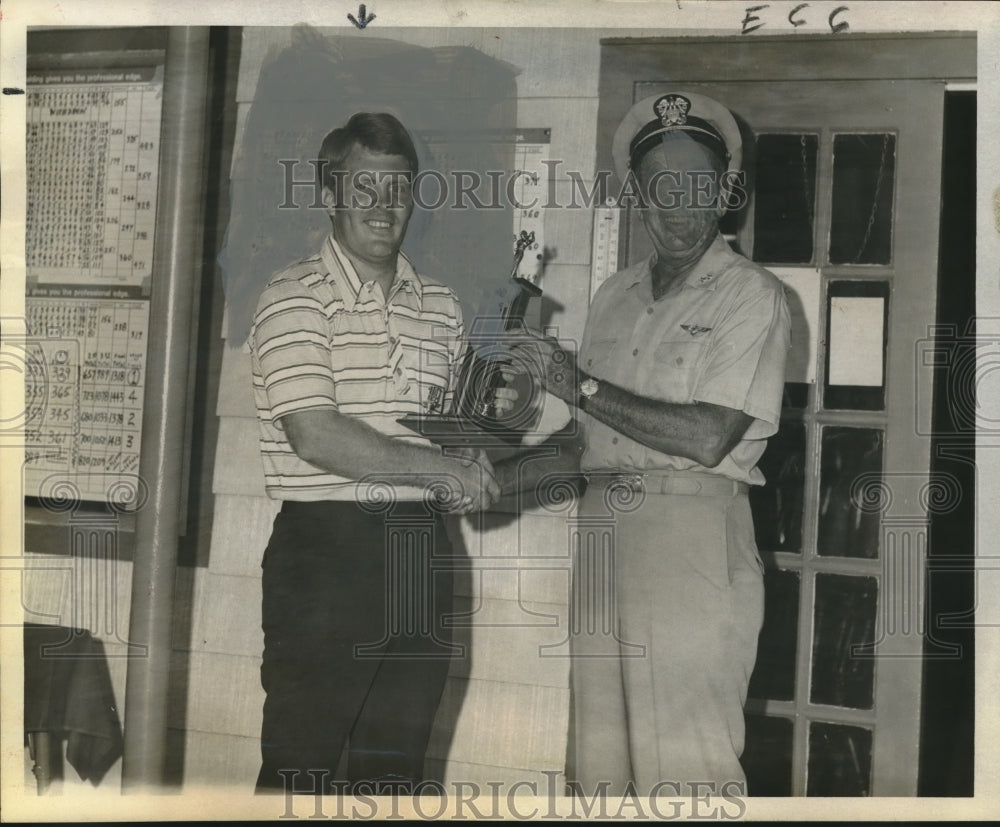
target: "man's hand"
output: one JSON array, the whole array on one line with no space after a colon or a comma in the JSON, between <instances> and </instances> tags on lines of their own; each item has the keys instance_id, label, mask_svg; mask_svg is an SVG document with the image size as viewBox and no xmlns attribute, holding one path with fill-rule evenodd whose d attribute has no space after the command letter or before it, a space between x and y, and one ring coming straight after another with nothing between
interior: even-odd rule
<instances>
[{"instance_id":1,"label":"man's hand","mask_svg":"<svg viewBox=\"0 0 1000 827\"><path fill-rule=\"evenodd\" d=\"M458 480L448 479L449 495L443 503L451 513L464 514L488 509L499 498L501 493L492 464L483 450L463 447L448 449L447 456L454 458L454 475Z\"/></svg>"},{"instance_id":2,"label":"man's hand","mask_svg":"<svg viewBox=\"0 0 1000 827\"><path fill-rule=\"evenodd\" d=\"M507 339L510 349L523 363L531 366L533 378L541 391L547 391L571 405L576 405L578 397L578 372L575 355L571 352L563 349L558 340L532 331Z\"/></svg>"},{"instance_id":3,"label":"man's hand","mask_svg":"<svg viewBox=\"0 0 1000 827\"><path fill-rule=\"evenodd\" d=\"M500 371L504 384L495 389L493 397L493 403L498 419L513 410L519 396L516 390L508 385L517 376L524 372L512 364L500 364Z\"/></svg>"},{"instance_id":4,"label":"man's hand","mask_svg":"<svg viewBox=\"0 0 1000 827\"><path fill-rule=\"evenodd\" d=\"M331 473L355 480L383 480L394 486L426 486L434 480L444 506L465 513L493 505L500 493L493 467L483 451L451 448L444 452L439 446L413 444L383 435L369 425L331 409L317 409L288 414L281 421L293 449L303 460Z\"/></svg>"}]
</instances>

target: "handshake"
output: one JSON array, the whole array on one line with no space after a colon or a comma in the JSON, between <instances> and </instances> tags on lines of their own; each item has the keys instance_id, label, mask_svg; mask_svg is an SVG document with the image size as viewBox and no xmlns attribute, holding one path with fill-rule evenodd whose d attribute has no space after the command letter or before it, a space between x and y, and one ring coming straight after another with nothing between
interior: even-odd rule
<instances>
[{"instance_id":1,"label":"handshake","mask_svg":"<svg viewBox=\"0 0 1000 827\"><path fill-rule=\"evenodd\" d=\"M522 438L522 445L536 444L565 426L571 417L567 405L551 404L551 395L565 403L576 404L579 384L575 354L562 348L556 339L523 330L516 333L508 331L503 342L511 357L498 366L503 382L492 391L497 420L501 422L515 410L514 418L523 421L525 412L532 423L531 431ZM448 446L443 449L443 456L449 463L448 473L439 481L436 499L439 505L452 513L465 514L490 508L503 494L513 491L516 474L506 460L495 465L482 448ZM522 400L520 394L511 386L517 377L529 376L527 400Z\"/></svg>"},{"instance_id":2,"label":"handshake","mask_svg":"<svg viewBox=\"0 0 1000 827\"><path fill-rule=\"evenodd\" d=\"M488 509L499 499L502 493L502 487L496 469L484 450L480 448L444 448L444 458L453 460L452 467L446 477L438 479L435 494L436 503L443 509L456 514L467 514Z\"/></svg>"}]
</instances>

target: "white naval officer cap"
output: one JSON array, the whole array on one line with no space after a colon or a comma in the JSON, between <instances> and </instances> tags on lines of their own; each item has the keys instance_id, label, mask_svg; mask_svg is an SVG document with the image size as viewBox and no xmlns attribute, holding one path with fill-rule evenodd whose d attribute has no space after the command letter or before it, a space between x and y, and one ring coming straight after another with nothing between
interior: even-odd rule
<instances>
[{"instance_id":1,"label":"white naval officer cap","mask_svg":"<svg viewBox=\"0 0 1000 827\"><path fill-rule=\"evenodd\" d=\"M612 145L612 156L619 179L625 182L629 169L637 170L640 161L647 152L671 135L678 133L685 134L721 159L727 171L740 170L742 162L742 141L739 128L730 110L715 100L700 94L683 91L674 91L646 97L631 107L614 134Z\"/></svg>"}]
</instances>

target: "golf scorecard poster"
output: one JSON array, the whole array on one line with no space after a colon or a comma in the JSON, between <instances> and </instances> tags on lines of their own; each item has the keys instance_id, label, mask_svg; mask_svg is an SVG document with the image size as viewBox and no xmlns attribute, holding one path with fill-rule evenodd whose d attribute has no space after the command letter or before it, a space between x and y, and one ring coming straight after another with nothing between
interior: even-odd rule
<instances>
[{"instance_id":1,"label":"golf scorecard poster","mask_svg":"<svg viewBox=\"0 0 1000 827\"><path fill-rule=\"evenodd\" d=\"M113 502L127 506L135 487L120 484L124 476L138 473L147 346L163 82L161 65L123 69L58 69L29 72L27 90L26 335L26 416L25 495Z\"/></svg>"}]
</instances>

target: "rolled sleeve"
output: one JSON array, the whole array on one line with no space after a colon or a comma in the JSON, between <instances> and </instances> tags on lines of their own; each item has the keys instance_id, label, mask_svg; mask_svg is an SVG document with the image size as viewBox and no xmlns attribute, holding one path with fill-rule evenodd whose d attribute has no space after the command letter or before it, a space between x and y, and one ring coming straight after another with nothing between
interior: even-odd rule
<instances>
[{"instance_id":1,"label":"rolled sleeve","mask_svg":"<svg viewBox=\"0 0 1000 827\"><path fill-rule=\"evenodd\" d=\"M765 438L776 432L780 416L786 359L790 338L790 321L782 285L772 277L773 282L766 284L734 308L718 326L702 373L694 392L694 400L740 410L755 418L744 437L749 439Z\"/></svg>"},{"instance_id":2,"label":"rolled sleeve","mask_svg":"<svg viewBox=\"0 0 1000 827\"><path fill-rule=\"evenodd\" d=\"M252 335L252 347L257 360L273 423L279 426L281 417L297 412L322 408L337 409L335 382L331 362L328 321L321 303L298 282L287 280L272 283L262 294L255 317Z\"/></svg>"}]
</instances>

